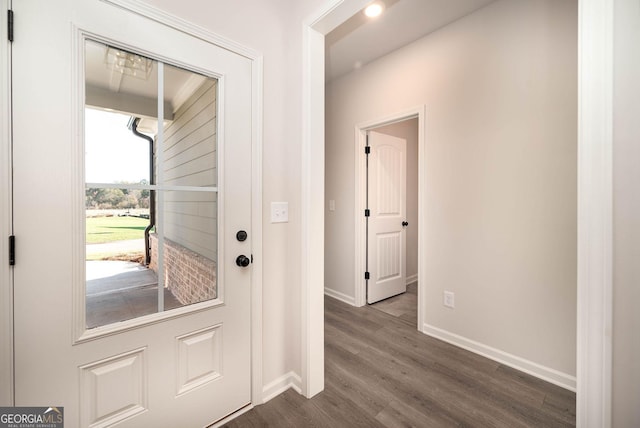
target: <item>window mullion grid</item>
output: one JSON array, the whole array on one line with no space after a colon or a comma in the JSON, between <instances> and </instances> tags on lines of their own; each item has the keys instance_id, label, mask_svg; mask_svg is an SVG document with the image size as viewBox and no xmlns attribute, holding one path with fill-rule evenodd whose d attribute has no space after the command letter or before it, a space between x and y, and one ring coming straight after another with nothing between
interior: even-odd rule
<instances>
[{"instance_id":1,"label":"window mullion grid","mask_svg":"<svg viewBox=\"0 0 640 428\"><path fill-rule=\"evenodd\" d=\"M164 67L164 63L157 61L158 85L158 116L157 120L158 126L158 130L156 138L156 183L161 187L164 183L163 171L164 165ZM156 232L158 240L157 258L158 262L158 312L164 312L164 285L165 287L164 263L164 192L161 191L156 193L156 202L157 206L156 213Z\"/></svg>"}]
</instances>

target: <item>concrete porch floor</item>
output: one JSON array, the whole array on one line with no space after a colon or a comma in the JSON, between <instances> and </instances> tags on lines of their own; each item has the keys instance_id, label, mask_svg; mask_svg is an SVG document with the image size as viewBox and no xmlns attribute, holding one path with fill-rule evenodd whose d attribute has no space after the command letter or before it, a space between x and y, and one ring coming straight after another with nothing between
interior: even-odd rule
<instances>
[{"instance_id":1,"label":"concrete porch floor","mask_svg":"<svg viewBox=\"0 0 640 428\"><path fill-rule=\"evenodd\" d=\"M86 261L86 325L88 329L127 320L157 312L157 276L153 271L137 263L121 261ZM164 307L166 311L182 306L168 289L164 289Z\"/></svg>"}]
</instances>

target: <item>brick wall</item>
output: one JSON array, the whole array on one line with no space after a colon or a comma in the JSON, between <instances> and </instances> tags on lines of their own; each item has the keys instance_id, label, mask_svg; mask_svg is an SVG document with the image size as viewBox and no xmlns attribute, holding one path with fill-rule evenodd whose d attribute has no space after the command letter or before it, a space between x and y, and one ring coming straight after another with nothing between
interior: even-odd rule
<instances>
[{"instance_id":1,"label":"brick wall","mask_svg":"<svg viewBox=\"0 0 640 428\"><path fill-rule=\"evenodd\" d=\"M201 255L190 250L183 246L165 238L164 243L164 255L165 285L180 302L184 305L196 303L217 298L216 266L215 262ZM157 261L158 247L158 239L156 234L150 234L151 250L151 261L149 267L157 273L158 269Z\"/></svg>"}]
</instances>

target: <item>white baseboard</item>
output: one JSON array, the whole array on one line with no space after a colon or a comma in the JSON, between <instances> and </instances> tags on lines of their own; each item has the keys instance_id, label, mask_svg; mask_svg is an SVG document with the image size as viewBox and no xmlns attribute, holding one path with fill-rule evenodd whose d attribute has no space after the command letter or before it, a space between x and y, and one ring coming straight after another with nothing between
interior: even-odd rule
<instances>
[{"instance_id":1,"label":"white baseboard","mask_svg":"<svg viewBox=\"0 0 640 428\"><path fill-rule=\"evenodd\" d=\"M355 302L355 298L344 294L342 293L329 288L325 287L324 291L325 295L329 296L336 299L353 306L356 306Z\"/></svg>"},{"instance_id":2,"label":"white baseboard","mask_svg":"<svg viewBox=\"0 0 640 428\"><path fill-rule=\"evenodd\" d=\"M409 276L406 277L406 285L408 285L412 283L417 282L418 279L418 275L416 274Z\"/></svg>"},{"instance_id":3,"label":"white baseboard","mask_svg":"<svg viewBox=\"0 0 640 428\"><path fill-rule=\"evenodd\" d=\"M290 388L292 388L301 395L301 379L299 375L292 371L271 382L263 387L263 400L261 404L263 404L276 397ZM255 406L251 404L215 423L212 427L215 428L223 426L228 422L234 419L252 409Z\"/></svg>"},{"instance_id":4,"label":"white baseboard","mask_svg":"<svg viewBox=\"0 0 640 428\"><path fill-rule=\"evenodd\" d=\"M541 379L574 392L576 391L576 377L541 365L525 359L486 345L433 326L424 323L422 332L425 334L483 356Z\"/></svg>"},{"instance_id":5,"label":"white baseboard","mask_svg":"<svg viewBox=\"0 0 640 428\"><path fill-rule=\"evenodd\" d=\"M301 379L299 375L292 371L271 382L263 387L263 404L280 394L291 388L292 388L301 395Z\"/></svg>"}]
</instances>

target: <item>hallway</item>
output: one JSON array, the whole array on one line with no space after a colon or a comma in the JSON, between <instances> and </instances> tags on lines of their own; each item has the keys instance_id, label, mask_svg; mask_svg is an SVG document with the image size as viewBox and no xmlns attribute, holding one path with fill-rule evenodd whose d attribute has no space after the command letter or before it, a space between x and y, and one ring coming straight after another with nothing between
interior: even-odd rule
<instances>
[{"instance_id":1,"label":"hallway","mask_svg":"<svg viewBox=\"0 0 640 428\"><path fill-rule=\"evenodd\" d=\"M230 428L251 427L396 427L404 426L429 427L464 426L475 427L575 427L575 394L496 362L422 334L405 320L370 307L356 308L325 296L325 390L309 401L291 389L225 425Z\"/></svg>"}]
</instances>

